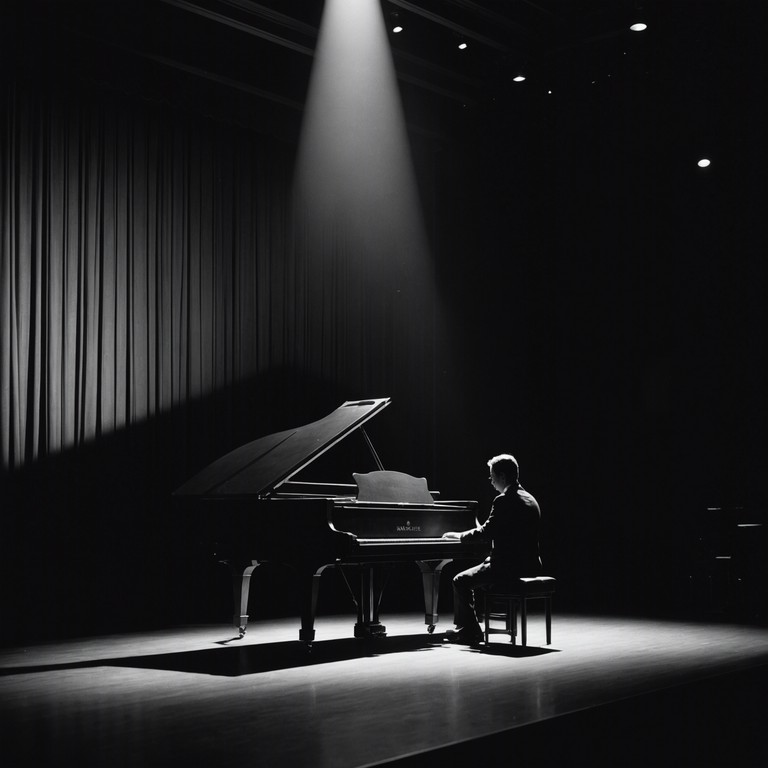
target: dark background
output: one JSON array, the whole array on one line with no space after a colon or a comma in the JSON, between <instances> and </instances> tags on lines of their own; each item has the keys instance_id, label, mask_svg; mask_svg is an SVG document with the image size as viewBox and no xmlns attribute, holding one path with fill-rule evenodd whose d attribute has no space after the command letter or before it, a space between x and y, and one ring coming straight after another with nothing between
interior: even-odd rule
<instances>
[{"instance_id":1,"label":"dark background","mask_svg":"<svg viewBox=\"0 0 768 768\"><path fill-rule=\"evenodd\" d=\"M764 10L760 3L674 2L646 4L656 20L643 44L623 38L605 3L542 3L549 15L579 13L596 29L579 28L542 55L549 28L528 26L528 37L508 41L510 50L527 47L528 61L541 62L540 75L515 92L509 55L478 60L467 99L418 98L406 77L400 84L434 259L434 278L444 311L428 360L431 396L428 407L399 380L395 392L358 392L290 366L271 370L76 449L3 470L4 635L13 640L196 621L229 621L229 574L212 560L188 509L172 503L170 493L207 462L250 439L319 418L348 398L393 395L394 403L368 428L386 467L426 475L443 496L491 501L485 460L506 450L520 458L522 483L542 502L546 570L559 578L561 608L764 618L765 544L763 528L737 529L736 522L765 522L765 203ZM64 89L72 103L116 103L126 111L169 112L196 126L225 125L258 143L268 137L291 163L311 60L157 3L71 4L63 18L44 2L6 10L3 87L52 99ZM273 94L283 94L289 105L136 54L138 49L234 77L240 57L254 56ZM260 576L259 609L268 615L293 613L285 597L294 578L277 568ZM396 575L384 609L419 607L418 575ZM338 473L372 470L362 445L342 449ZM347 609L341 585L329 574L320 610ZM715 554L737 555L738 574L712 576ZM312 9L280 8L316 28L321 4ZM705 154L714 161L708 170L695 165ZM446 578L443 613L451 604ZM401 75L413 64L397 60Z\"/></svg>"}]
</instances>

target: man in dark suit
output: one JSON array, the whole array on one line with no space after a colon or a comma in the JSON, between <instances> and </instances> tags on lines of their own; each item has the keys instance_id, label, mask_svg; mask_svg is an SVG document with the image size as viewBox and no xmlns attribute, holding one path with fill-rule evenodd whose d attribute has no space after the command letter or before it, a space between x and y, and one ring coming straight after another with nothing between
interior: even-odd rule
<instances>
[{"instance_id":1,"label":"man in dark suit","mask_svg":"<svg viewBox=\"0 0 768 768\"><path fill-rule=\"evenodd\" d=\"M519 484L519 467L515 458L507 453L489 459L490 481L497 492L487 521L473 529L461 532L450 531L443 534L444 538L458 539L465 542L482 538L491 542L491 553L484 562L457 574L453 580L455 629L446 632L446 641L472 645L480 641L483 635L475 610L475 590L521 577L535 576L541 573L542 566L539 549L540 509L537 500Z\"/></svg>"}]
</instances>

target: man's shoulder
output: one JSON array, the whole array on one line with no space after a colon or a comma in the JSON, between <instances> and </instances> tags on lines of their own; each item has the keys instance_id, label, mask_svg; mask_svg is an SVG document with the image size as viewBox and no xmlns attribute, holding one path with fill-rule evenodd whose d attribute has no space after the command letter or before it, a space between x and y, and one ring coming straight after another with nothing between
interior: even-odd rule
<instances>
[{"instance_id":1,"label":"man's shoulder","mask_svg":"<svg viewBox=\"0 0 768 768\"><path fill-rule=\"evenodd\" d=\"M537 510L539 506L536 498L532 494L521 487L517 488L516 498L519 504L521 501L525 506L537 508Z\"/></svg>"},{"instance_id":2,"label":"man's shoulder","mask_svg":"<svg viewBox=\"0 0 768 768\"><path fill-rule=\"evenodd\" d=\"M494 499L493 506L496 510L506 507L509 508L531 507L538 508L538 503L533 495L521 487L515 489L511 488L504 493L500 494Z\"/></svg>"}]
</instances>

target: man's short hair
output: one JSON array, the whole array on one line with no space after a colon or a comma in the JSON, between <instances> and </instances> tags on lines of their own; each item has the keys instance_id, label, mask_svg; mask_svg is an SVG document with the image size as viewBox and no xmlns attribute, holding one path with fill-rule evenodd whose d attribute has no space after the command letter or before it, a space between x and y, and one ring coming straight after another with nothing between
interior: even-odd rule
<instances>
[{"instance_id":1,"label":"man's short hair","mask_svg":"<svg viewBox=\"0 0 768 768\"><path fill-rule=\"evenodd\" d=\"M498 475L502 475L511 483L516 483L519 478L519 466L517 461L511 454L501 454L490 459L487 463L491 470Z\"/></svg>"}]
</instances>

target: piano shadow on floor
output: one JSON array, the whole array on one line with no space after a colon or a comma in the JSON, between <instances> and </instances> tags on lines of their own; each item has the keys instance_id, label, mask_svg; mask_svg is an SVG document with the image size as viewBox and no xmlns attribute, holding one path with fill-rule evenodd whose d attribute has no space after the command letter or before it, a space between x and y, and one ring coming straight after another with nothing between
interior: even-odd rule
<instances>
[{"instance_id":1,"label":"piano shadow on floor","mask_svg":"<svg viewBox=\"0 0 768 768\"><path fill-rule=\"evenodd\" d=\"M158 654L151 654L34 666L11 667L0 670L0 676L107 667L113 667L180 672L226 677L237 677L382 656L397 653L405 654L431 652L467 652L521 659L556 652L556 650L499 643L476 647L454 646L444 643L441 634L430 635L417 634L367 640L352 638L332 639L316 642L309 648L297 641L286 641L241 646L238 638L217 643L226 647Z\"/></svg>"}]
</instances>

